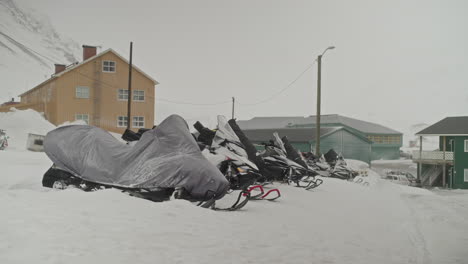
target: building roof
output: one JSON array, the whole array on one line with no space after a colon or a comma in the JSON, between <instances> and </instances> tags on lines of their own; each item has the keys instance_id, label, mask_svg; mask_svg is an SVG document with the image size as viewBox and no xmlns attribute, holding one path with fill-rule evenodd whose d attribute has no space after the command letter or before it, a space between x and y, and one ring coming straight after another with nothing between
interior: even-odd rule
<instances>
[{"instance_id":1,"label":"building roof","mask_svg":"<svg viewBox=\"0 0 468 264\"><path fill-rule=\"evenodd\" d=\"M239 126L243 129L264 129L294 127L315 126L316 120L316 116L303 117L297 116L291 117L255 117L249 120L242 121L238 121ZM320 124L341 124L359 131L365 134L403 134L400 132L381 125L369 122L347 117L336 114L330 115L322 115Z\"/></svg>"},{"instance_id":2,"label":"building roof","mask_svg":"<svg viewBox=\"0 0 468 264\"><path fill-rule=\"evenodd\" d=\"M438 122L416 133L416 135L421 136L468 136L468 116L460 116L458 117L449 117L445 118Z\"/></svg>"},{"instance_id":3,"label":"building roof","mask_svg":"<svg viewBox=\"0 0 468 264\"><path fill-rule=\"evenodd\" d=\"M273 133L276 132L281 136L279 137L287 136L291 142L311 142L316 140L316 130L313 126L308 128L283 128L277 129L273 128L269 129L263 129L243 130L244 134L252 141L257 142L262 141L266 141L269 139L273 139ZM341 130L345 130L355 135L355 134L347 129L343 127L321 127L320 130L320 137L322 138L334 133L335 132ZM372 143L368 139L359 135L356 135L363 140L367 142Z\"/></svg>"},{"instance_id":4,"label":"building roof","mask_svg":"<svg viewBox=\"0 0 468 264\"><path fill-rule=\"evenodd\" d=\"M86 60L81 62L82 63L75 63L70 66L63 71L57 74L53 74L50 78L39 84L33 88L19 95L19 97L31 92L37 88L40 87L46 83L61 76L66 73L75 69L93 60L110 52L112 53L121 59L129 65L129 61L112 49L108 49L96 55L91 57ZM132 64L133 69L134 69L139 72L147 78L151 80L155 83L155 85L159 84L159 82L158 82L140 69L134 65Z\"/></svg>"},{"instance_id":5,"label":"building roof","mask_svg":"<svg viewBox=\"0 0 468 264\"><path fill-rule=\"evenodd\" d=\"M243 129L265 129L282 128L286 128L296 123L296 120L304 119L304 117L300 116L293 116L291 117L255 117L249 120L241 120L237 121L238 125Z\"/></svg>"}]
</instances>

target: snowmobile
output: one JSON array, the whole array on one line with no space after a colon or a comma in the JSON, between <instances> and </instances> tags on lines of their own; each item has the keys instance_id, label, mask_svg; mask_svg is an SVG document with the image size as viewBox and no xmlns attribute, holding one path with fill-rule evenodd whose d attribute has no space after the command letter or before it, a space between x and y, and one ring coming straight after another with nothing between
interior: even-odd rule
<instances>
[{"instance_id":1,"label":"snowmobile","mask_svg":"<svg viewBox=\"0 0 468 264\"><path fill-rule=\"evenodd\" d=\"M275 131L274 136L274 140L272 140L268 143L264 143L265 150L260 153L266 165L266 169L274 180L281 181L289 184L294 183L297 187L301 187L309 190L316 187L322 183L321 179L315 180L313 172L308 169L303 167L297 163L287 158L286 150L278 134Z\"/></svg>"},{"instance_id":2,"label":"snowmobile","mask_svg":"<svg viewBox=\"0 0 468 264\"><path fill-rule=\"evenodd\" d=\"M305 182L309 184L304 188L309 189L315 188L323 183L323 180L314 178L319 174L316 171L309 167L303 158L298 150L293 147L285 135L281 140L283 144L286 151L286 157L299 165L303 168L296 169L301 173L296 178L290 179L294 181L299 187L301 182ZM299 177L304 176L301 178Z\"/></svg>"},{"instance_id":3,"label":"snowmobile","mask_svg":"<svg viewBox=\"0 0 468 264\"><path fill-rule=\"evenodd\" d=\"M237 136L244 147L247 154L247 158L252 162L258 167L261 174L262 174L262 178L258 180L263 183L263 184L268 183L269 177L268 173L265 168L265 163L263 159L259 154L256 148L243 132L237 124L235 119L232 119L228 121L228 122L230 126Z\"/></svg>"},{"instance_id":4,"label":"snowmobile","mask_svg":"<svg viewBox=\"0 0 468 264\"><path fill-rule=\"evenodd\" d=\"M198 121L194 126L200 132L198 139L205 144L211 144L202 152L206 158L211 161L213 165L217 166L230 182L232 190L245 190L251 192L258 189L260 193L251 196L251 199L256 199L273 200L278 199L281 195L277 188L265 193L263 187L259 187L259 180L263 177L257 166L249 160L245 148L229 124L224 116L218 116L218 127L215 132L206 128ZM275 192L276 196L269 195Z\"/></svg>"},{"instance_id":5,"label":"snowmobile","mask_svg":"<svg viewBox=\"0 0 468 264\"><path fill-rule=\"evenodd\" d=\"M8 138L10 138L6 135L6 131L1 129L0 130L0 150L4 150L7 146L8 148Z\"/></svg>"},{"instance_id":6,"label":"snowmobile","mask_svg":"<svg viewBox=\"0 0 468 264\"><path fill-rule=\"evenodd\" d=\"M329 164L327 163L325 158L324 155L318 156L311 152L300 153L304 158L308 167L317 173L321 176L327 177L330 176L330 172L331 168Z\"/></svg>"},{"instance_id":7,"label":"snowmobile","mask_svg":"<svg viewBox=\"0 0 468 264\"><path fill-rule=\"evenodd\" d=\"M85 191L92 191L108 188L119 189L134 196L154 201L164 201L172 197L197 202L199 206L216 210L236 210L242 208L247 202L250 197L250 193L241 191L236 202L229 208L217 208L215 202L225 196L229 189L229 183L216 167L211 164L202 154L185 121L180 116L172 115L167 118L157 127L143 133L138 141L132 146L120 142L107 132L99 128L90 126L76 125L60 127L47 134L44 143L44 150L53 163L52 167L45 173L42 186L61 189L74 186Z\"/></svg>"},{"instance_id":8,"label":"snowmobile","mask_svg":"<svg viewBox=\"0 0 468 264\"><path fill-rule=\"evenodd\" d=\"M328 152L323 155L323 156L325 159L325 160L330 166L332 168L334 167L339 157L339 154L334 151L334 149L330 149Z\"/></svg>"},{"instance_id":9,"label":"snowmobile","mask_svg":"<svg viewBox=\"0 0 468 264\"><path fill-rule=\"evenodd\" d=\"M335 162L335 165L331 172L329 177L337 178L347 180L351 180L358 175L359 175L359 173L348 168L344 158L340 155L339 154Z\"/></svg>"}]
</instances>

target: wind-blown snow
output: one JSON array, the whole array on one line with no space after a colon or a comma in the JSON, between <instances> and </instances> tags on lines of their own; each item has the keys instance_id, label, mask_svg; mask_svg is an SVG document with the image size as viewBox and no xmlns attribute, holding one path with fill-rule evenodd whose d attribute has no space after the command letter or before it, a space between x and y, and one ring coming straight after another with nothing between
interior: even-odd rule
<instances>
[{"instance_id":1,"label":"wind-blown snow","mask_svg":"<svg viewBox=\"0 0 468 264\"><path fill-rule=\"evenodd\" d=\"M257 201L248 202L244 210L233 212L218 212L200 208L187 201L177 200L161 203L155 203L129 196L116 190L106 190L87 193L74 189L60 191L43 188L41 184L42 174L52 165L45 154L10 148L0 152L0 213L0 263L218 263L440 263L466 263L468 239L468 191L432 191L397 185L379 179L377 174L358 162L347 160L348 164L369 172L372 184L365 186L351 182L334 179L324 178L324 184L313 191L309 191L282 184L274 184L282 191L282 196L277 202ZM0 118L0 124L12 127L8 122ZM24 120L24 124L35 124L33 120ZM23 127L25 133L33 128Z\"/></svg>"}]
</instances>

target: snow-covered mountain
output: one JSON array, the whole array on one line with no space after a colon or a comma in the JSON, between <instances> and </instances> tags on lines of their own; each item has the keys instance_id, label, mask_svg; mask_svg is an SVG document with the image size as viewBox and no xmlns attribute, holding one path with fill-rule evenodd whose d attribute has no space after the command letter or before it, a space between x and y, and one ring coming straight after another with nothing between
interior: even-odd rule
<instances>
[{"instance_id":1,"label":"snow-covered mountain","mask_svg":"<svg viewBox=\"0 0 468 264\"><path fill-rule=\"evenodd\" d=\"M0 0L0 80L2 81L0 85L0 103L17 96L21 93L31 88L50 77L54 70L54 63L65 64L69 64L75 62L79 56L81 49L79 44L57 32L47 17L36 12L20 6L13 0Z\"/></svg>"}]
</instances>

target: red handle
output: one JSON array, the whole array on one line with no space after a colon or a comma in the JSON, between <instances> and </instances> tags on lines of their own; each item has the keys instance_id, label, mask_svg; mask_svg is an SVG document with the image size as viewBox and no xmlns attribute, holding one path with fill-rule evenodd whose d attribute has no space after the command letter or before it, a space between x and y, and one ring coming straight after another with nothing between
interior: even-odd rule
<instances>
[{"instance_id":1,"label":"red handle","mask_svg":"<svg viewBox=\"0 0 468 264\"><path fill-rule=\"evenodd\" d=\"M253 186L247 189L248 194L249 193L253 190L256 189L260 189L260 190L263 195L264 191L264 190L262 186L260 185L257 185ZM247 196L247 194L245 193L242 195Z\"/></svg>"},{"instance_id":2,"label":"red handle","mask_svg":"<svg viewBox=\"0 0 468 264\"><path fill-rule=\"evenodd\" d=\"M282 196L281 195L280 191L278 190L280 189L272 189L270 190L265 194L262 196L262 199L269 195L269 194L273 192L277 192L278 193L278 197Z\"/></svg>"}]
</instances>

